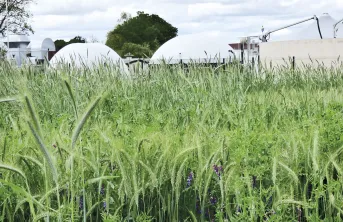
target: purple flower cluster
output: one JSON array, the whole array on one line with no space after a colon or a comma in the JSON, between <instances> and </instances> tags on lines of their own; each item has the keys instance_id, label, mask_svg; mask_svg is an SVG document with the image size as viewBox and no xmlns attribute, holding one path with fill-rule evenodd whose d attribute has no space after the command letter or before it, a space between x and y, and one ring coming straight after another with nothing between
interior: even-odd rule
<instances>
[{"instance_id":1,"label":"purple flower cluster","mask_svg":"<svg viewBox=\"0 0 343 222\"><path fill-rule=\"evenodd\" d=\"M107 206L106 201L103 201L103 207L105 210Z\"/></svg>"},{"instance_id":2,"label":"purple flower cluster","mask_svg":"<svg viewBox=\"0 0 343 222\"><path fill-rule=\"evenodd\" d=\"M190 187L194 178L194 175L192 171L191 171L188 176L187 181L187 188Z\"/></svg>"},{"instance_id":3,"label":"purple flower cluster","mask_svg":"<svg viewBox=\"0 0 343 222\"><path fill-rule=\"evenodd\" d=\"M217 199L215 197L211 196L210 198L210 202L213 206L214 205L217 203Z\"/></svg>"},{"instance_id":4,"label":"purple flower cluster","mask_svg":"<svg viewBox=\"0 0 343 222\"><path fill-rule=\"evenodd\" d=\"M83 196L80 196L79 205L79 207L82 211L84 204Z\"/></svg>"},{"instance_id":5,"label":"purple flower cluster","mask_svg":"<svg viewBox=\"0 0 343 222\"><path fill-rule=\"evenodd\" d=\"M223 173L223 167L221 166L213 165L213 168L218 177L220 178L222 173Z\"/></svg>"},{"instance_id":6,"label":"purple flower cluster","mask_svg":"<svg viewBox=\"0 0 343 222\"><path fill-rule=\"evenodd\" d=\"M105 188L103 184L100 191L100 192L101 195L105 195Z\"/></svg>"},{"instance_id":7,"label":"purple flower cluster","mask_svg":"<svg viewBox=\"0 0 343 222\"><path fill-rule=\"evenodd\" d=\"M236 209L236 214L238 214L242 213L242 210L240 206L237 206Z\"/></svg>"},{"instance_id":8,"label":"purple flower cluster","mask_svg":"<svg viewBox=\"0 0 343 222\"><path fill-rule=\"evenodd\" d=\"M196 211L199 215L200 214L202 213L200 205L200 200L198 196L197 195L196 207Z\"/></svg>"}]
</instances>

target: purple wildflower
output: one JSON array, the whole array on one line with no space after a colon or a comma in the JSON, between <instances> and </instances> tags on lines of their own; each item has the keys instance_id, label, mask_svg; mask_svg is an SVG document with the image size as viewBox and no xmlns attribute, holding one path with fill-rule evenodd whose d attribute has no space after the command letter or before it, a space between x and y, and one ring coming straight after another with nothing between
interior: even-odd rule
<instances>
[{"instance_id":1,"label":"purple wildflower","mask_svg":"<svg viewBox=\"0 0 343 222\"><path fill-rule=\"evenodd\" d=\"M190 172L187 179L187 188L190 187L193 180L194 176L193 172Z\"/></svg>"},{"instance_id":2,"label":"purple wildflower","mask_svg":"<svg viewBox=\"0 0 343 222\"><path fill-rule=\"evenodd\" d=\"M103 208L106 209L107 205L105 201L103 203Z\"/></svg>"},{"instance_id":3,"label":"purple wildflower","mask_svg":"<svg viewBox=\"0 0 343 222\"><path fill-rule=\"evenodd\" d=\"M211 204L214 205L217 203L217 199L215 197L211 196L210 199Z\"/></svg>"},{"instance_id":4,"label":"purple wildflower","mask_svg":"<svg viewBox=\"0 0 343 222\"><path fill-rule=\"evenodd\" d=\"M236 210L236 214L238 214L242 213L242 210L240 206L237 206Z\"/></svg>"},{"instance_id":5,"label":"purple wildflower","mask_svg":"<svg viewBox=\"0 0 343 222\"><path fill-rule=\"evenodd\" d=\"M105 193L105 189L103 184L100 191L101 196L102 195L106 194Z\"/></svg>"},{"instance_id":6,"label":"purple wildflower","mask_svg":"<svg viewBox=\"0 0 343 222\"><path fill-rule=\"evenodd\" d=\"M223 173L223 167L221 166L213 165L213 168L215 172L220 179L221 176L222 171Z\"/></svg>"},{"instance_id":7,"label":"purple wildflower","mask_svg":"<svg viewBox=\"0 0 343 222\"><path fill-rule=\"evenodd\" d=\"M197 195L196 208L197 213L201 214L202 212L200 206L200 200L198 196Z\"/></svg>"},{"instance_id":8,"label":"purple wildflower","mask_svg":"<svg viewBox=\"0 0 343 222\"><path fill-rule=\"evenodd\" d=\"M80 196L79 205L79 207L82 211L84 202L83 200L83 196Z\"/></svg>"}]
</instances>

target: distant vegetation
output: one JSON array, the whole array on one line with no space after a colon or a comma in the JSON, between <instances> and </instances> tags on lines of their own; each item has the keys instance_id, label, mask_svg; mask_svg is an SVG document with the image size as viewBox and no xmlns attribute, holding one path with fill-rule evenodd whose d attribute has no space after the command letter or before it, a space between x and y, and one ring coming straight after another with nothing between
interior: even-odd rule
<instances>
[{"instance_id":1,"label":"distant vegetation","mask_svg":"<svg viewBox=\"0 0 343 222\"><path fill-rule=\"evenodd\" d=\"M86 43L86 39L80 36L77 36L72 39L68 41L62 40L57 40L55 41L56 51L58 51L62 49L64 47L70 44L77 43Z\"/></svg>"},{"instance_id":2,"label":"distant vegetation","mask_svg":"<svg viewBox=\"0 0 343 222\"><path fill-rule=\"evenodd\" d=\"M174 27L163 19L158 16L159 15L151 14L152 15L142 12L137 12L137 16L133 17L127 13L122 13L121 17L119 20L120 23L116 26L114 30L110 31L107 36L106 45L110 47L116 51L120 56L124 57L128 53L134 54L134 57L149 57L163 44L172 38L177 37L178 29Z\"/></svg>"}]
</instances>

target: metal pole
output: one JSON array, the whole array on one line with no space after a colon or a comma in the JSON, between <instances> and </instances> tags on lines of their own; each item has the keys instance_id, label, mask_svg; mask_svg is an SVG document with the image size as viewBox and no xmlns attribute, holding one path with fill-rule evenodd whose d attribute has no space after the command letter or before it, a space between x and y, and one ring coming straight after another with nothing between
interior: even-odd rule
<instances>
[{"instance_id":1,"label":"metal pole","mask_svg":"<svg viewBox=\"0 0 343 222\"><path fill-rule=\"evenodd\" d=\"M341 20L334 24L333 30L334 32L334 38L338 37L335 35L337 35L336 28L339 23L343 22L343 19L341 19Z\"/></svg>"},{"instance_id":2,"label":"metal pole","mask_svg":"<svg viewBox=\"0 0 343 222\"><path fill-rule=\"evenodd\" d=\"M247 37L247 49L248 47L247 52L247 62L249 65L250 61L250 53L251 41L250 43L251 39L250 37Z\"/></svg>"},{"instance_id":3,"label":"metal pole","mask_svg":"<svg viewBox=\"0 0 343 222\"><path fill-rule=\"evenodd\" d=\"M318 19L317 18L315 15L311 18L307 19L294 23L293 24L282 27L268 32L266 34L262 35L262 42L266 42L267 40L268 35L270 35L270 34L281 30L284 29L300 24L314 19Z\"/></svg>"},{"instance_id":4,"label":"metal pole","mask_svg":"<svg viewBox=\"0 0 343 222\"><path fill-rule=\"evenodd\" d=\"M8 26L8 14L9 16L8 9L8 0L6 0L6 15L7 13L6 17L7 15L6 20L6 28L7 42L7 51L8 49L7 54L7 58L9 54L9 41Z\"/></svg>"}]
</instances>

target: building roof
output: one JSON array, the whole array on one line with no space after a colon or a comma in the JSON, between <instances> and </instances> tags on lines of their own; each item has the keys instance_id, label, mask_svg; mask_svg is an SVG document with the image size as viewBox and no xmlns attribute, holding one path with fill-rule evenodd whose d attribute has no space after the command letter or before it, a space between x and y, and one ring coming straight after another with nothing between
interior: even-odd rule
<instances>
[{"instance_id":1,"label":"building roof","mask_svg":"<svg viewBox=\"0 0 343 222\"><path fill-rule=\"evenodd\" d=\"M192 61L195 62L218 62L218 59L233 57L232 53L228 50L233 50L229 43L235 42L239 41L232 36L227 33L207 33L203 34L193 34L178 36L168 41L164 44L155 52L150 61L150 64L159 64L163 60L170 64L179 63L181 59L185 63Z\"/></svg>"},{"instance_id":2,"label":"building roof","mask_svg":"<svg viewBox=\"0 0 343 222\"><path fill-rule=\"evenodd\" d=\"M30 40L27 35L23 34L10 34L7 39L7 37L0 38L2 39L0 41L6 43L7 41L12 42L24 42L29 43L30 41Z\"/></svg>"},{"instance_id":3,"label":"building roof","mask_svg":"<svg viewBox=\"0 0 343 222\"><path fill-rule=\"evenodd\" d=\"M103 44L99 43L75 43L66 46L56 53L52 59L51 59L50 63L53 68L57 68L59 64L69 64L73 67L77 68L81 68L85 66L91 68L100 64L112 64L114 63L118 65L122 71L128 72L127 67L124 62L118 54L113 50L107 46Z\"/></svg>"}]
</instances>

